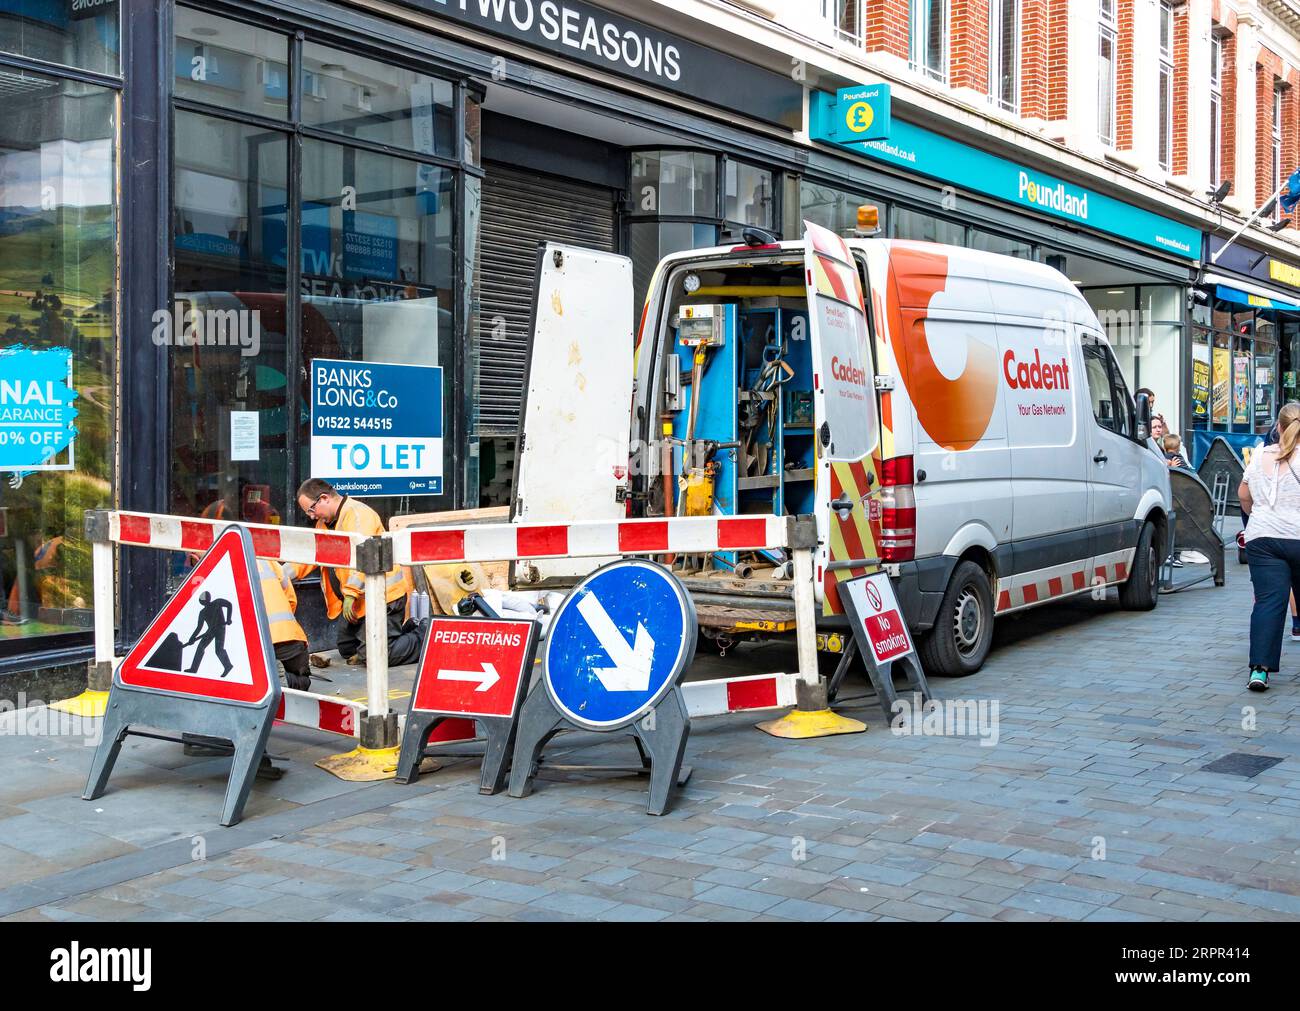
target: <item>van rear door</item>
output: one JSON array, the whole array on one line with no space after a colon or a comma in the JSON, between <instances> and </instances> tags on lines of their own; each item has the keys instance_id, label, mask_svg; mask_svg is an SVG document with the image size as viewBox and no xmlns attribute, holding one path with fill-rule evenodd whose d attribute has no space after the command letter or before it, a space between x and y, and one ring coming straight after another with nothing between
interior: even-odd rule
<instances>
[{"instance_id":1,"label":"van rear door","mask_svg":"<svg viewBox=\"0 0 1300 1011\"><path fill-rule=\"evenodd\" d=\"M816 558L819 594L825 582L834 585L835 580L825 578L831 539L839 545L836 559L852 570L872 555L867 500L872 490L871 455L878 445L879 430L867 315L860 275L846 243L833 232L805 220L805 266L813 372L814 420L818 459L815 514L821 543ZM833 514L830 504L833 474L838 499L848 507Z\"/></svg>"},{"instance_id":2,"label":"van rear door","mask_svg":"<svg viewBox=\"0 0 1300 1011\"><path fill-rule=\"evenodd\" d=\"M633 263L627 257L548 242L541 248L523 402L511 518L515 522L613 520L624 516L623 496L628 484L628 445L633 378ZM581 577L612 558L532 561L518 573L529 581Z\"/></svg>"}]
</instances>

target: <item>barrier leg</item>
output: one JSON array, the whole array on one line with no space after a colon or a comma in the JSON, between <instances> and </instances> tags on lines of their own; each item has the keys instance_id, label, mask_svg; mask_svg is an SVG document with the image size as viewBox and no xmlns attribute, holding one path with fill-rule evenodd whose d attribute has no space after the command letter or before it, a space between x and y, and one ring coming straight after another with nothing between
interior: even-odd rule
<instances>
[{"instance_id":1,"label":"barrier leg","mask_svg":"<svg viewBox=\"0 0 1300 1011\"><path fill-rule=\"evenodd\" d=\"M388 709L388 660L386 574L393 566L393 543L386 537L373 537L357 546L357 562L365 578L365 630L367 685L367 713L362 719L359 746L351 752L318 760L317 766L346 781L363 782L395 778L399 754L397 714Z\"/></svg>"},{"instance_id":2,"label":"barrier leg","mask_svg":"<svg viewBox=\"0 0 1300 1011\"><path fill-rule=\"evenodd\" d=\"M83 800L94 800L102 796L118 756L129 726L117 709L106 712L102 732L104 742L111 742L96 748L92 761L83 795Z\"/></svg>"},{"instance_id":3,"label":"barrier leg","mask_svg":"<svg viewBox=\"0 0 1300 1011\"><path fill-rule=\"evenodd\" d=\"M863 732L868 728L865 723L837 715L829 707L827 682L820 676L816 646L816 615L813 555L817 542L815 523L811 516L792 517L789 539L793 560L795 616L799 677L797 684L797 709L778 719L757 724L758 728L773 736L792 739L806 739L842 734Z\"/></svg>"},{"instance_id":4,"label":"barrier leg","mask_svg":"<svg viewBox=\"0 0 1300 1011\"><path fill-rule=\"evenodd\" d=\"M92 577L94 620L94 657L88 666L87 689L78 696L51 704L49 708L83 717L102 717L106 710L114 663L115 611L114 550L110 537L108 512L100 510L87 511L85 518L85 532L92 545Z\"/></svg>"}]
</instances>

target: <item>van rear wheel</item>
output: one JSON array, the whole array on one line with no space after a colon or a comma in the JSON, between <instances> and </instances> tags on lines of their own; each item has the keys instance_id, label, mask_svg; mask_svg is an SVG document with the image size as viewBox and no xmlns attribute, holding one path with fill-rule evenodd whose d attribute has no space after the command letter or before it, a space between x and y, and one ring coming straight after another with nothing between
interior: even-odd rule
<instances>
[{"instance_id":1,"label":"van rear wheel","mask_svg":"<svg viewBox=\"0 0 1300 1011\"><path fill-rule=\"evenodd\" d=\"M977 672L983 665L991 647L994 615L993 597L989 577L985 570L975 562L967 560L957 565L942 599L933 629L920 643L921 660L927 672L950 676L965 676Z\"/></svg>"},{"instance_id":2,"label":"van rear wheel","mask_svg":"<svg viewBox=\"0 0 1300 1011\"><path fill-rule=\"evenodd\" d=\"M1141 531L1128 579L1120 588L1119 595L1121 607L1126 610L1145 611L1154 609L1158 601L1158 589L1157 584L1160 562L1157 556L1154 525L1146 522Z\"/></svg>"}]
</instances>

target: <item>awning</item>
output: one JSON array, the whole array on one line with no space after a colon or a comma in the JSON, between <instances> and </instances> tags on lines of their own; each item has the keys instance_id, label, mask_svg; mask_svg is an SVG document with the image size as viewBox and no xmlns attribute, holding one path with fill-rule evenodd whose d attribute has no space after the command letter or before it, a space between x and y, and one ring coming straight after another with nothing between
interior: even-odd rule
<instances>
[{"instance_id":1,"label":"awning","mask_svg":"<svg viewBox=\"0 0 1300 1011\"><path fill-rule=\"evenodd\" d=\"M1216 298L1258 308L1269 308L1300 312L1300 302L1296 302L1296 296L1285 293L1246 278L1206 271L1205 282L1215 284Z\"/></svg>"}]
</instances>

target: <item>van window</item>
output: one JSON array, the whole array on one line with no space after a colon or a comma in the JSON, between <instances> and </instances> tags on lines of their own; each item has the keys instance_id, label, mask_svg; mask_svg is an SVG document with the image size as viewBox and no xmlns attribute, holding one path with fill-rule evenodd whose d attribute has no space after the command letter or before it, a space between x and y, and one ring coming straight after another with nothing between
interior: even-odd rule
<instances>
[{"instance_id":1,"label":"van window","mask_svg":"<svg viewBox=\"0 0 1300 1011\"><path fill-rule=\"evenodd\" d=\"M1094 416L1100 426L1119 435L1131 438L1134 430L1132 401L1112 352L1104 342L1090 334L1084 334L1082 344L1085 367Z\"/></svg>"}]
</instances>

